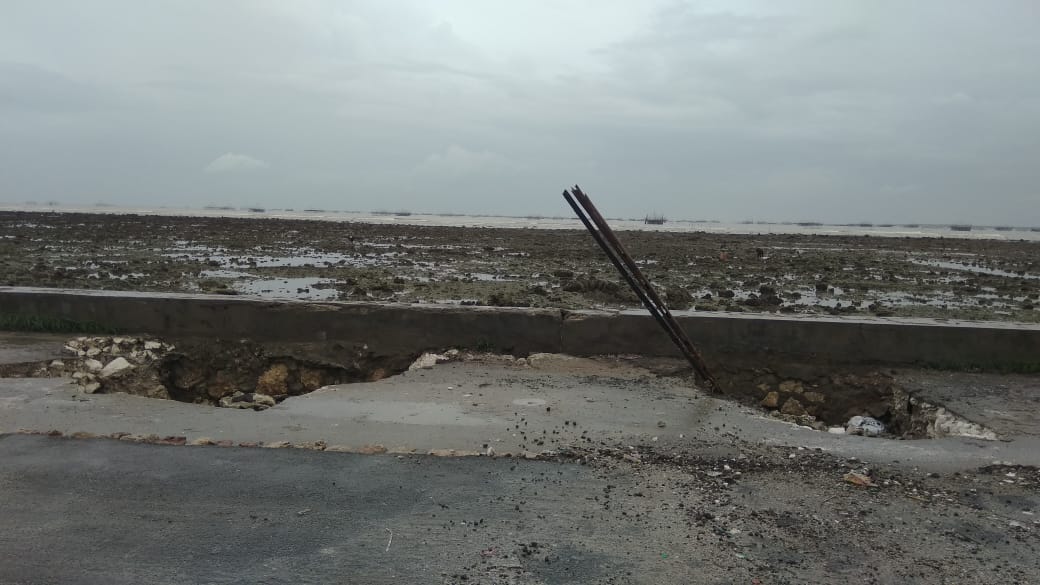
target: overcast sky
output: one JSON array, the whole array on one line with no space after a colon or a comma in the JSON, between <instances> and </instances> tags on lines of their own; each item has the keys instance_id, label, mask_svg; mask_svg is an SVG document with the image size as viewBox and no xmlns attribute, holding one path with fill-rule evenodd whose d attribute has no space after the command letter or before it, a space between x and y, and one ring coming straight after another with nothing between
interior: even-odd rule
<instances>
[{"instance_id":1,"label":"overcast sky","mask_svg":"<svg viewBox=\"0 0 1040 585\"><path fill-rule=\"evenodd\" d=\"M86 204L217 205L440 212L569 215L559 191L579 182L607 216L641 216L652 210L674 218L910 222L1040 225L1040 1L779 1L571 0L103 1L4 0L0 15L0 202L57 201Z\"/></svg>"}]
</instances>

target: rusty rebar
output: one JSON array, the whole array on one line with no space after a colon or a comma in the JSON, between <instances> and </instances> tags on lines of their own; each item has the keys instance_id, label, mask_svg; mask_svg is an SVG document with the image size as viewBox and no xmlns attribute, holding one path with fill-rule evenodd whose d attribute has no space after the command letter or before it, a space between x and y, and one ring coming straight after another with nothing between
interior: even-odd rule
<instances>
[{"instance_id":1,"label":"rusty rebar","mask_svg":"<svg viewBox=\"0 0 1040 585\"><path fill-rule=\"evenodd\" d=\"M711 373L698 350L671 313L648 279L643 274L589 198L576 184L570 191L564 191L563 196L609 259L648 311L655 319L691 365L695 371L713 392L721 392L718 382Z\"/></svg>"}]
</instances>

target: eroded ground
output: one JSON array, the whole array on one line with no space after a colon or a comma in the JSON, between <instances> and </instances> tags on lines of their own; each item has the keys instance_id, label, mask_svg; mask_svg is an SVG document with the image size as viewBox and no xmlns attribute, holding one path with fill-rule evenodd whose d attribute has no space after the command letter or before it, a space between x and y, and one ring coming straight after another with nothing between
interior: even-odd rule
<instances>
[{"instance_id":1,"label":"eroded ground","mask_svg":"<svg viewBox=\"0 0 1040 585\"><path fill-rule=\"evenodd\" d=\"M386 225L298 220L0 212L0 285L154 291L207 292L321 300L358 300L576 308L625 308L639 305L584 231ZM620 238L675 309L912 316L1040 322L1040 242L955 239L641 232L621 232Z\"/></svg>"}]
</instances>

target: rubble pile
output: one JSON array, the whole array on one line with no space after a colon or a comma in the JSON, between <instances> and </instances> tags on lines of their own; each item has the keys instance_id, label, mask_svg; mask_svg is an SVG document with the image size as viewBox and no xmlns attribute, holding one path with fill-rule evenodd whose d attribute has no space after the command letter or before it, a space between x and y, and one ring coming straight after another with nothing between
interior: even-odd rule
<instances>
[{"instance_id":1,"label":"rubble pile","mask_svg":"<svg viewBox=\"0 0 1040 585\"><path fill-rule=\"evenodd\" d=\"M174 350L174 346L160 341L133 337L78 337L67 342L64 349L77 359L69 360L69 364L61 364L67 371L86 393L104 392L122 392L155 398L170 399L169 394L161 379L159 366L164 357Z\"/></svg>"}]
</instances>

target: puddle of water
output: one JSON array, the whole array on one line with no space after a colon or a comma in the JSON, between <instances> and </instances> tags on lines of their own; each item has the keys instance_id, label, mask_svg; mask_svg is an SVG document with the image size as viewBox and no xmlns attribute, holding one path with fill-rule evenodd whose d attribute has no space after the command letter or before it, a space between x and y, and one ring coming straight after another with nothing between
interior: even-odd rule
<instances>
[{"instance_id":1,"label":"puddle of water","mask_svg":"<svg viewBox=\"0 0 1040 585\"><path fill-rule=\"evenodd\" d=\"M243 280L232 283L233 288L243 294L268 298L281 298L329 301L338 299L338 291L333 288L314 288L318 285L334 284L333 280L314 277L306 277L304 278L286 278Z\"/></svg>"},{"instance_id":2,"label":"puddle of water","mask_svg":"<svg viewBox=\"0 0 1040 585\"><path fill-rule=\"evenodd\" d=\"M200 272L200 277L205 278L247 278L251 279L256 277L253 275L245 272L223 269L219 269L217 270L205 270Z\"/></svg>"},{"instance_id":3,"label":"puddle of water","mask_svg":"<svg viewBox=\"0 0 1040 585\"><path fill-rule=\"evenodd\" d=\"M912 260L911 262L918 265L929 266L949 270L953 270L1013 278L1040 279L1040 275L1028 274L1019 274L1002 270L964 264L953 262L929 260Z\"/></svg>"}]
</instances>

